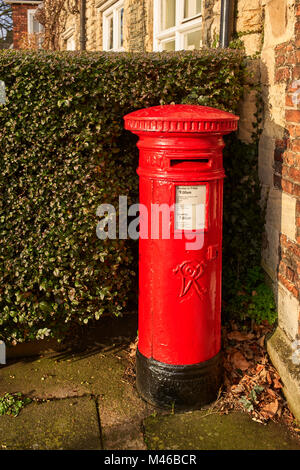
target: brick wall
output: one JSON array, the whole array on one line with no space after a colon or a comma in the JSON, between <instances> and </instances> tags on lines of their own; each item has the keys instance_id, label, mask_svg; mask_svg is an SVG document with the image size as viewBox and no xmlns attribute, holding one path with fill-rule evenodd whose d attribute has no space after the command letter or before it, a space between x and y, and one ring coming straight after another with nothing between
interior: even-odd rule
<instances>
[{"instance_id":1,"label":"brick wall","mask_svg":"<svg viewBox=\"0 0 300 470\"><path fill-rule=\"evenodd\" d=\"M27 11L31 9L36 9L38 5L34 4L12 4L12 8L13 30L13 45L14 49L19 49L21 44L22 39L28 31L27 18Z\"/></svg>"},{"instance_id":2,"label":"brick wall","mask_svg":"<svg viewBox=\"0 0 300 470\"><path fill-rule=\"evenodd\" d=\"M282 195L289 195L294 202L295 213L290 218L290 222L295 224L295 227L291 227L291 236L280 233L279 250L278 281L287 289L294 299L299 302L300 298L300 0L297 0L295 7L296 18L293 40L278 45L275 49L275 83L285 83L285 120L286 124L283 139L275 139L274 162L274 188L282 191ZM300 335L300 315L298 321L298 331L292 330Z\"/></svg>"}]
</instances>

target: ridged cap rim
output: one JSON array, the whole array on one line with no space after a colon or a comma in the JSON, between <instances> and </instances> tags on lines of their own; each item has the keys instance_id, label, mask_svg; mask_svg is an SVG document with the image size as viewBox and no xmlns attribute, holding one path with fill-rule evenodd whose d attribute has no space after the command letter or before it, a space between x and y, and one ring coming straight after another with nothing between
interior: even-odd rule
<instances>
[{"instance_id":1,"label":"ridged cap rim","mask_svg":"<svg viewBox=\"0 0 300 470\"><path fill-rule=\"evenodd\" d=\"M197 133L228 133L237 130L239 117L224 111L210 107L193 105L162 105L139 110L131 113L124 116L125 124L125 129L132 131L134 133L142 132Z\"/></svg>"}]
</instances>

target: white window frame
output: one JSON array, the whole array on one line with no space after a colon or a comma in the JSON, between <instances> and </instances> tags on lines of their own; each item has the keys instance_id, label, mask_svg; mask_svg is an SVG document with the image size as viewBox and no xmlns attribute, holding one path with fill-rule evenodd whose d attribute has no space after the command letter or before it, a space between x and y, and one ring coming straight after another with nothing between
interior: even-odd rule
<instances>
[{"instance_id":1,"label":"white window frame","mask_svg":"<svg viewBox=\"0 0 300 470\"><path fill-rule=\"evenodd\" d=\"M33 30L33 22L34 16L37 10L38 9L28 9L27 12L27 30L28 34L35 34ZM42 33L44 29L42 25L39 23L38 22L39 28L39 29L38 33ZM37 21L36 19L35 21Z\"/></svg>"},{"instance_id":2,"label":"white window frame","mask_svg":"<svg viewBox=\"0 0 300 470\"><path fill-rule=\"evenodd\" d=\"M124 9L124 0L119 0L112 4L111 0L107 2L99 8L103 15L103 51L125 51L124 46L121 46L121 42L120 31L121 27L120 16L120 12L122 8ZM111 17L113 20L113 48L109 48L109 39L110 41L109 32L109 21ZM123 12L123 45L124 43L124 11Z\"/></svg>"},{"instance_id":3,"label":"white window frame","mask_svg":"<svg viewBox=\"0 0 300 470\"><path fill-rule=\"evenodd\" d=\"M33 29L33 24L34 16L37 10L37 8L35 9L28 9L27 12L27 33L30 34L34 34L39 35L37 39L37 43L39 50L42 46L42 43L43 41L41 36L40 35L42 32L43 34L44 28L42 24L41 24L36 20L39 26L39 30L38 32L34 32Z\"/></svg>"},{"instance_id":4,"label":"white window frame","mask_svg":"<svg viewBox=\"0 0 300 470\"><path fill-rule=\"evenodd\" d=\"M66 38L66 50L69 51L75 51L76 49L75 39L74 36L70 36L67 40Z\"/></svg>"},{"instance_id":5,"label":"white window frame","mask_svg":"<svg viewBox=\"0 0 300 470\"><path fill-rule=\"evenodd\" d=\"M184 40L185 34L193 32L202 28L202 12L194 17L184 18L184 0L176 0L176 16L175 20L176 22L175 26L161 31L161 20L162 16L161 5L161 0L154 0L153 15L154 19L153 36L153 47L154 51L162 51L164 43L175 40L175 50L184 50ZM203 5L204 0L202 0L202 9ZM202 47L202 40L201 45Z\"/></svg>"},{"instance_id":6,"label":"white window frame","mask_svg":"<svg viewBox=\"0 0 300 470\"><path fill-rule=\"evenodd\" d=\"M73 25L63 32L61 36L62 38L65 42L65 46L67 51L74 51L76 50L75 31L75 25ZM71 40L73 41L73 47L70 49L68 49L68 41Z\"/></svg>"}]
</instances>

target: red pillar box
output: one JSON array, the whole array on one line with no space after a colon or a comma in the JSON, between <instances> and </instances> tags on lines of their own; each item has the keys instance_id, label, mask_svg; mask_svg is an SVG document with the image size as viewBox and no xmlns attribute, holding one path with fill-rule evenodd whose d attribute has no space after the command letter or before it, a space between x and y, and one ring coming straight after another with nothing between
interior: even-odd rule
<instances>
[{"instance_id":1,"label":"red pillar box","mask_svg":"<svg viewBox=\"0 0 300 470\"><path fill-rule=\"evenodd\" d=\"M147 401L162 407L173 406L179 409L191 409L207 404L215 399L222 381L220 352L222 241L222 211L224 171L222 161L223 135L236 130L238 118L232 114L208 107L187 105L164 105L136 111L125 116L125 128L139 136L138 146L140 153L138 173L140 178L139 301L139 340L136 360L137 370L137 387L140 393Z\"/></svg>"}]
</instances>

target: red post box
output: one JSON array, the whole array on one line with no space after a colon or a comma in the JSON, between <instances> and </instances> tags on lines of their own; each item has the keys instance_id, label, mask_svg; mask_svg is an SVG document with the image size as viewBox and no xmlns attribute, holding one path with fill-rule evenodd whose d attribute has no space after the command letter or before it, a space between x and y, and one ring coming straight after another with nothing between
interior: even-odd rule
<instances>
[{"instance_id":1,"label":"red post box","mask_svg":"<svg viewBox=\"0 0 300 470\"><path fill-rule=\"evenodd\" d=\"M188 105L164 105L140 110L124 116L126 129L139 136L138 146L140 153L138 173L140 178L140 205L147 209L148 217L141 210L139 249L139 304L138 349L136 358L137 374L137 387L140 393L147 401L162 407L173 406L179 409L196 408L215 400L222 381L222 371L220 355L221 333L222 208L224 175L222 152L224 145L222 136L236 130L238 117L230 113L208 107ZM166 213L169 207L169 218L166 223Z\"/></svg>"}]
</instances>

